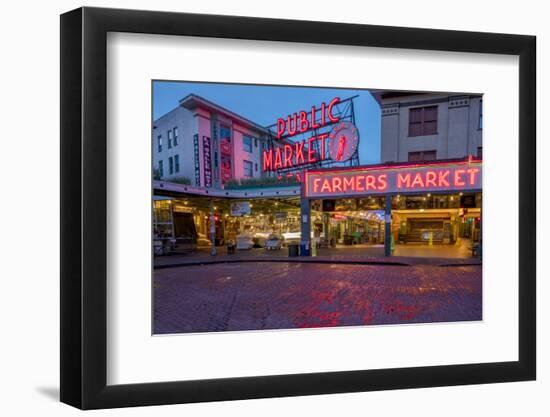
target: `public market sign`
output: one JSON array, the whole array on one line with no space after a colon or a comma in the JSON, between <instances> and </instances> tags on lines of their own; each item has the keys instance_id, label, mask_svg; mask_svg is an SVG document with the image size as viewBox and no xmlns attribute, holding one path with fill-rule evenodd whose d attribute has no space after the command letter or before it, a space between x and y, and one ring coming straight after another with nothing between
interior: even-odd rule
<instances>
[{"instance_id":1,"label":"public market sign","mask_svg":"<svg viewBox=\"0 0 550 417\"><path fill-rule=\"evenodd\" d=\"M329 197L384 194L393 193L450 191L475 190L482 190L482 165L481 161L470 160L462 162L442 163L434 163L418 165L407 165L367 166L347 169L311 171L306 173L305 182L305 197Z\"/></svg>"},{"instance_id":2,"label":"public market sign","mask_svg":"<svg viewBox=\"0 0 550 417\"><path fill-rule=\"evenodd\" d=\"M323 102L319 108L312 106L311 111L300 111L284 118L277 118L277 140L279 144L263 151L263 171L272 171L308 165L329 159L339 162L344 162L350 159L357 149L359 138L357 129L352 123L345 121L340 121L340 117L334 114L334 106L340 103L340 98L335 97L328 104ZM294 142L290 142L289 138L293 137L299 134L304 134L311 131L316 133L306 139ZM318 133L318 130L333 124L332 130ZM320 117L315 116L319 112Z\"/></svg>"}]
</instances>

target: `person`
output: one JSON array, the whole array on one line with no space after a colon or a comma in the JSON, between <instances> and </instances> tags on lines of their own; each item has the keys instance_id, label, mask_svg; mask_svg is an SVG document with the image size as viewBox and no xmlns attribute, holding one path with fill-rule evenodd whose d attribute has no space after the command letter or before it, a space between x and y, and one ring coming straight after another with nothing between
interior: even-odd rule
<instances>
[{"instance_id":1,"label":"person","mask_svg":"<svg viewBox=\"0 0 550 417\"><path fill-rule=\"evenodd\" d=\"M234 254L235 252L235 242L231 239L230 238L227 242L227 254Z\"/></svg>"}]
</instances>

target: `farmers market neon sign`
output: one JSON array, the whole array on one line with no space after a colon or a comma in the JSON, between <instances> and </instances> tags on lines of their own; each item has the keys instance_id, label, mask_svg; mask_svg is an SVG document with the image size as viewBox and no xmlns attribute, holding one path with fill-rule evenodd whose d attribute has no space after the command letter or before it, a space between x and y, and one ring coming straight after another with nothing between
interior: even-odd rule
<instances>
[{"instance_id":1,"label":"farmers market neon sign","mask_svg":"<svg viewBox=\"0 0 550 417\"><path fill-rule=\"evenodd\" d=\"M330 170L306 173L306 187L305 192L307 197L342 196L350 196L362 194L370 194L424 191L452 191L481 189L482 173L481 161L473 161L469 161L441 164L390 166L357 168L346 170Z\"/></svg>"},{"instance_id":2,"label":"farmers market neon sign","mask_svg":"<svg viewBox=\"0 0 550 417\"><path fill-rule=\"evenodd\" d=\"M300 111L284 118L278 118L276 125L276 137L280 144L263 151L263 171L272 171L306 165L329 159L343 162L351 157L357 148L358 140L358 131L350 122L340 122L340 116L335 114L333 107L340 103L340 97L335 97L328 104L323 102L319 108L312 106L310 111ZM306 139L294 142L287 140L297 135L324 128L329 125L335 125L333 130L313 135ZM327 156L326 149L330 151ZM319 113L320 117L315 116Z\"/></svg>"}]
</instances>

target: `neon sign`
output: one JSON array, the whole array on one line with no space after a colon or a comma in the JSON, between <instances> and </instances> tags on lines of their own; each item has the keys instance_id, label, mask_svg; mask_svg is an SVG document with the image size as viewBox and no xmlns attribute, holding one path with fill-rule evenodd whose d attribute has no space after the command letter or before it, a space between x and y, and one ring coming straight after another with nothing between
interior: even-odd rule
<instances>
[{"instance_id":1,"label":"neon sign","mask_svg":"<svg viewBox=\"0 0 550 417\"><path fill-rule=\"evenodd\" d=\"M276 136L279 143L273 147L263 151L263 171L274 171L317 163L329 159L341 162L348 160L355 153L358 142L358 133L356 127L348 122L340 122L340 116L335 114L334 107L340 103L340 97L335 97L328 104L323 102L319 108L313 105L310 111L300 111L284 118L278 118L276 125ZM288 138L314 130L315 134L308 138L293 143ZM330 125L336 125L332 131L326 131L318 134L318 130Z\"/></svg>"},{"instance_id":2,"label":"neon sign","mask_svg":"<svg viewBox=\"0 0 550 417\"><path fill-rule=\"evenodd\" d=\"M441 164L430 164L422 166L410 166L406 165L398 167L393 166L356 168L345 170L329 170L321 172L306 172L306 187L305 192L307 197L321 197L350 196L364 194L373 194L408 192L444 191L481 189L482 183L482 166L480 161L469 161Z\"/></svg>"},{"instance_id":3,"label":"neon sign","mask_svg":"<svg viewBox=\"0 0 550 417\"><path fill-rule=\"evenodd\" d=\"M300 165L311 164L325 159L325 140L330 136L327 132L292 144L286 143L284 145L264 150L263 155L263 167L264 171L272 171L296 166ZM316 151L313 144L317 141L320 142L320 150L319 155Z\"/></svg>"},{"instance_id":4,"label":"neon sign","mask_svg":"<svg viewBox=\"0 0 550 417\"><path fill-rule=\"evenodd\" d=\"M339 121L339 117L333 114L333 107L340 102L340 97L335 97L327 104L323 102L320 109L318 109L313 105L310 112L302 111L289 115L285 118L277 118L277 139L279 140L284 137L290 137L300 133L304 133L310 130L314 130L322 127L329 123L336 123ZM320 110L321 119L319 123L316 122L316 112Z\"/></svg>"}]
</instances>

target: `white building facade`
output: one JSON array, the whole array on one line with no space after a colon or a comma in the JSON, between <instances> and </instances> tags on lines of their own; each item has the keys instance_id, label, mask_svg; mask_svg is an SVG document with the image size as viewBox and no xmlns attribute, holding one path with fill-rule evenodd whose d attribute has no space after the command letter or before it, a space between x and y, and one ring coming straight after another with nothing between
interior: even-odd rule
<instances>
[{"instance_id":1,"label":"white building facade","mask_svg":"<svg viewBox=\"0 0 550 417\"><path fill-rule=\"evenodd\" d=\"M262 155L269 133L265 128L245 118L199 96L191 94L180 101L179 106L153 122L152 139L153 166L156 179L186 183L196 187L221 188L229 181L260 178L264 176L262 166Z\"/></svg>"},{"instance_id":2,"label":"white building facade","mask_svg":"<svg viewBox=\"0 0 550 417\"><path fill-rule=\"evenodd\" d=\"M381 162L407 162L462 158L470 156L482 158L482 133L483 123L481 95L450 95L431 93L416 93L379 91L372 94L381 106Z\"/></svg>"}]
</instances>

